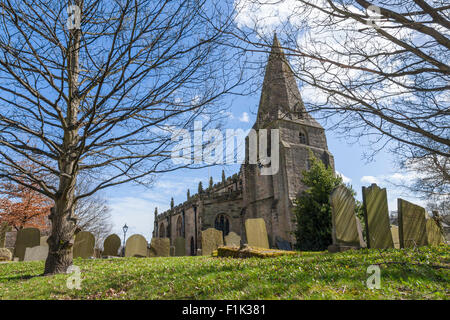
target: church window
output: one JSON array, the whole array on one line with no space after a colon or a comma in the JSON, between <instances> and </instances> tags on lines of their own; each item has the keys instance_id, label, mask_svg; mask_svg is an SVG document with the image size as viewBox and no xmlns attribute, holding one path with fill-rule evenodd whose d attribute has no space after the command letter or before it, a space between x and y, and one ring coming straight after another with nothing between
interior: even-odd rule
<instances>
[{"instance_id":1,"label":"church window","mask_svg":"<svg viewBox=\"0 0 450 320\"><path fill-rule=\"evenodd\" d=\"M230 223L228 217L222 214L220 214L216 217L215 222L215 229L222 231L223 236L224 236L228 235L230 227Z\"/></svg>"},{"instance_id":2,"label":"church window","mask_svg":"<svg viewBox=\"0 0 450 320\"><path fill-rule=\"evenodd\" d=\"M177 220L176 231L178 237L182 237L183 235L182 222L182 218L180 215Z\"/></svg>"},{"instance_id":3,"label":"church window","mask_svg":"<svg viewBox=\"0 0 450 320\"><path fill-rule=\"evenodd\" d=\"M165 228L163 223L161 223L159 229L159 238L165 238Z\"/></svg>"},{"instance_id":4,"label":"church window","mask_svg":"<svg viewBox=\"0 0 450 320\"><path fill-rule=\"evenodd\" d=\"M308 144L306 133L302 131L300 131L299 136L299 142L302 144Z\"/></svg>"}]
</instances>

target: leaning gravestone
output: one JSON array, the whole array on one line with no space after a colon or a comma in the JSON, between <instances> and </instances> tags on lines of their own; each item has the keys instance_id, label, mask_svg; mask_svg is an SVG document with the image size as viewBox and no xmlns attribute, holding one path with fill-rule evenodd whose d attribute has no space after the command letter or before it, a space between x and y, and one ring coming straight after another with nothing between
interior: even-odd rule
<instances>
[{"instance_id":1,"label":"leaning gravestone","mask_svg":"<svg viewBox=\"0 0 450 320\"><path fill-rule=\"evenodd\" d=\"M256 219L247 219L245 222L245 226L247 241L248 246L263 248L269 249L269 245L265 222L261 217Z\"/></svg>"},{"instance_id":2,"label":"leaning gravestone","mask_svg":"<svg viewBox=\"0 0 450 320\"><path fill-rule=\"evenodd\" d=\"M186 249L185 238L181 237L179 237L175 239L175 256L185 256L186 254Z\"/></svg>"},{"instance_id":3,"label":"leaning gravestone","mask_svg":"<svg viewBox=\"0 0 450 320\"><path fill-rule=\"evenodd\" d=\"M228 232L230 233L226 236L225 237L225 245L228 246L240 246L241 238L241 237L234 232Z\"/></svg>"},{"instance_id":4,"label":"leaning gravestone","mask_svg":"<svg viewBox=\"0 0 450 320\"><path fill-rule=\"evenodd\" d=\"M424 208L414 204L402 199L398 199L398 218L399 230L400 248L406 248L418 246L425 246L428 244L426 226L426 212Z\"/></svg>"},{"instance_id":5,"label":"leaning gravestone","mask_svg":"<svg viewBox=\"0 0 450 320\"><path fill-rule=\"evenodd\" d=\"M39 229L35 228L26 228L18 231L16 239L14 253L14 257L17 257L20 262L24 260L26 248L31 247L40 246L40 233Z\"/></svg>"},{"instance_id":6,"label":"leaning gravestone","mask_svg":"<svg viewBox=\"0 0 450 320\"><path fill-rule=\"evenodd\" d=\"M79 232L75 237L75 240L73 248L73 258L77 258L80 257L84 259L87 259L93 256L94 256L95 238L93 234L89 232L85 231L81 231L83 232Z\"/></svg>"},{"instance_id":7,"label":"leaning gravestone","mask_svg":"<svg viewBox=\"0 0 450 320\"><path fill-rule=\"evenodd\" d=\"M147 257L147 243L146 239L142 235L136 234L130 237L126 242L125 255L125 257Z\"/></svg>"},{"instance_id":8,"label":"leaning gravestone","mask_svg":"<svg viewBox=\"0 0 450 320\"><path fill-rule=\"evenodd\" d=\"M440 227L435 219L431 218L430 218L426 220L426 222L427 240L429 245L434 246L436 246L444 242L444 238Z\"/></svg>"},{"instance_id":9,"label":"leaning gravestone","mask_svg":"<svg viewBox=\"0 0 450 320\"><path fill-rule=\"evenodd\" d=\"M358 234L355 211L355 201L351 192L347 187L340 185L334 190L330 196L330 200L332 215L332 236L334 249L330 250L334 252L354 248L360 248L360 240Z\"/></svg>"},{"instance_id":10,"label":"leaning gravestone","mask_svg":"<svg viewBox=\"0 0 450 320\"><path fill-rule=\"evenodd\" d=\"M367 244L366 243L363 234L363 230L361 222L359 218L357 216L356 219L356 223L357 229L360 245L361 248L367 248Z\"/></svg>"},{"instance_id":11,"label":"leaning gravestone","mask_svg":"<svg viewBox=\"0 0 450 320\"><path fill-rule=\"evenodd\" d=\"M201 234L202 250L202 255L211 255L213 251L217 249L219 246L223 246L223 238L222 231L220 231L214 228L209 228L204 231L203 230Z\"/></svg>"},{"instance_id":12,"label":"leaning gravestone","mask_svg":"<svg viewBox=\"0 0 450 320\"><path fill-rule=\"evenodd\" d=\"M102 255L105 256L118 256L118 251L121 245L121 241L118 235L114 234L112 234L107 237L104 242Z\"/></svg>"},{"instance_id":13,"label":"leaning gravestone","mask_svg":"<svg viewBox=\"0 0 450 320\"><path fill-rule=\"evenodd\" d=\"M150 256L163 257L169 257L170 255L170 239L168 238L152 238L150 246Z\"/></svg>"},{"instance_id":14,"label":"leaning gravestone","mask_svg":"<svg viewBox=\"0 0 450 320\"><path fill-rule=\"evenodd\" d=\"M367 243L368 248L376 248L380 249L389 248L393 248L394 246L392 235L390 231L390 224L388 211L387 194L385 188L381 189L375 184L373 184L369 187L362 187L362 192L364 207L366 229Z\"/></svg>"},{"instance_id":15,"label":"leaning gravestone","mask_svg":"<svg viewBox=\"0 0 450 320\"><path fill-rule=\"evenodd\" d=\"M277 248L281 250L291 251L292 249L291 244L286 240L278 236L276 236L276 240L275 238Z\"/></svg>"},{"instance_id":16,"label":"leaning gravestone","mask_svg":"<svg viewBox=\"0 0 450 320\"><path fill-rule=\"evenodd\" d=\"M43 261L47 259L49 248L48 246L38 246L30 248L26 248L25 254L24 261Z\"/></svg>"},{"instance_id":17,"label":"leaning gravestone","mask_svg":"<svg viewBox=\"0 0 450 320\"><path fill-rule=\"evenodd\" d=\"M399 231L397 230L399 230L398 226L392 225L391 226L391 231L393 239L394 244L394 248L399 249L400 249Z\"/></svg>"}]
</instances>

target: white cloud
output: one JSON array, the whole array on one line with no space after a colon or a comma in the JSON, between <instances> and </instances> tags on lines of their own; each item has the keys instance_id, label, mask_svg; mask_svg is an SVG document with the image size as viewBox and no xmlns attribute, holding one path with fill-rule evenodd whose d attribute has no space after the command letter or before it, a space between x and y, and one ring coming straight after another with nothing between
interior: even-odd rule
<instances>
[{"instance_id":1,"label":"white cloud","mask_svg":"<svg viewBox=\"0 0 450 320\"><path fill-rule=\"evenodd\" d=\"M372 176L364 176L359 180L363 183L367 183L371 184L375 183L379 183L379 181L376 177Z\"/></svg>"},{"instance_id":2,"label":"white cloud","mask_svg":"<svg viewBox=\"0 0 450 320\"><path fill-rule=\"evenodd\" d=\"M239 117L239 121L247 123L249 122L249 116L247 112L242 112L244 113L240 116L242 117Z\"/></svg>"},{"instance_id":3,"label":"white cloud","mask_svg":"<svg viewBox=\"0 0 450 320\"><path fill-rule=\"evenodd\" d=\"M344 183L346 183L346 184L351 182L352 180L353 179L349 178L343 174L337 171L336 170L336 174L342 177Z\"/></svg>"}]
</instances>

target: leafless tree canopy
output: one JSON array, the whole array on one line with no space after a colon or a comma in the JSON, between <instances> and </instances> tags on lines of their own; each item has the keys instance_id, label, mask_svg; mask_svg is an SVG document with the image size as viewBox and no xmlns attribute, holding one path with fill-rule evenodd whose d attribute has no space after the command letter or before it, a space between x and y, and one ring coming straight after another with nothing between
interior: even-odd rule
<instances>
[{"instance_id":1,"label":"leafless tree canopy","mask_svg":"<svg viewBox=\"0 0 450 320\"><path fill-rule=\"evenodd\" d=\"M404 167L410 166L412 161L425 163L434 176L439 175L438 183L447 185L446 190L435 185L428 189L432 194L449 192L450 122L450 6L448 1L398 0L367 1L358 0L239 0L236 14L240 29L234 34L248 44L253 44L253 50L266 50L275 29L282 42L286 53L290 56L291 64L306 92L312 92L306 107L318 117L326 120L329 127L337 130L341 135L354 141L363 136L367 137L374 153L387 146L399 156L399 160Z\"/></svg>"},{"instance_id":2,"label":"leafless tree canopy","mask_svg":"<svg viewBox=\"0 0 450 320\"><path fill-rule=\"evenodd\" d=\"M18 182L28 180L28 185L56 201L51 217L52 232L49 258L46 265L46 273L61 272L72 262L68 255L75 226L73 207L78 200L91 195L100 189L131 181L150 183L155 173L177 169L170 160L171 133L165 126L188 127L199 114L210 116L211 122L220 113L217 104L222 96L232 91L241 81L241 75L230 71L239 64L238 58L220 45L220 40L232 22L202 0L152 1L148 0L0 0L0 178ZM75 195L76 178L80 174L95 178L96 184L84 193ZM17 165L19 159L27 159L37 166L36 173ZM210 25L216 18L221 17L219 31ZM38 171L46 172L50 179L38 179Z\"/></svg>"}]
</instances>

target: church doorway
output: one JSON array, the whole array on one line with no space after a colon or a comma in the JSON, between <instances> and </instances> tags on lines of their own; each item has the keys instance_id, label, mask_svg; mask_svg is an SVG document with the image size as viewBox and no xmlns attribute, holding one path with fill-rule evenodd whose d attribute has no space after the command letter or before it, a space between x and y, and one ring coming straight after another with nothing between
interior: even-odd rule
<instances>
[{"instance_id":1,"label":"church doorway","mask_svg":"<svg viewBox=\"0 0 450 320\"><path fill-rule=\"evenodd\" d=\"M191 256L195 256L196 254L195 250L195 246L194 237L191 237L190 242L190 254Z\"/></svg>"}]
</instances>

